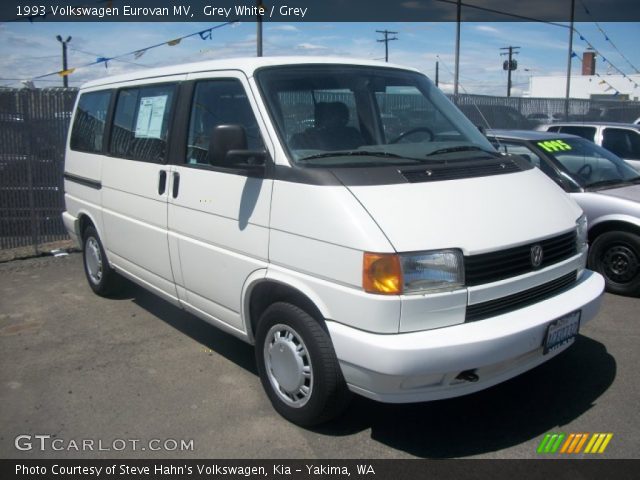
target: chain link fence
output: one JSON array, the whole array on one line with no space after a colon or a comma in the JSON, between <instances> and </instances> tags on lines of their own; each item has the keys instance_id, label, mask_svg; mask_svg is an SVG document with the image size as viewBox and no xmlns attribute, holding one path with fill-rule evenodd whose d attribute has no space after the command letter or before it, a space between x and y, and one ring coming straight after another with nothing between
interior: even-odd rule
<instances>
[{"instance_id":1,"label":"chain link fence","mask_svg":"<svg viewBox=\"0 0 640 480\"><path fill-rule=\"evenodd\" d=\"M60 216L64 208L63 171L65 142L74 103L77 93L76 89L53 88L49 89L0 89L0 250L31 246L36 255L43 244L68 239ZM562 120L616 121L631 122L640 117L640 102L622 101L583 100L573 99L566 103L564 99L501 97L463 94L451 98L474 124L485 127L530 129L539 124ZM396 101L398 109L405 109L412 99L404 98ZM384 115L394 116L394 103L385 106ZM303 125L311 119L290 119Z\"/></svg>"},{"instance_id":2,"label":"chain link fence","mask_svg":"<svg viewBox=\"0 0 640 480\"><path fill-rule=\"evenodd\" d=\"M67 238L60 214L64 209L63 186L63 165L65 140L77 90L73 89L0 89L0 250L31 246L38 254L40 245Z\"/></svg>"}]
</instances>

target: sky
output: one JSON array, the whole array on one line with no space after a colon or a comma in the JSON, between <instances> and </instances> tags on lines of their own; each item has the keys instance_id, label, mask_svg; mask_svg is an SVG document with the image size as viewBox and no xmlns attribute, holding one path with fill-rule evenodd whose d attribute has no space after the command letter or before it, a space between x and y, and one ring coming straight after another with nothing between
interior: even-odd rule
<instances>
[{"instance_id":1,"label":"sky","mask_svg":"<svg viewBox=\"0 0 640 480\"><path fill-rule=\"evenodd\" d=\"M96 65L79 68L101 57L112 57L210 28L218 23L92 23L14 22L0 24L0 86L21 87L21 82L44 74L61 70L61 45L56 39L56 35L73 37L68 46L68 66L77 70L68 77L70 86L78 86L91 79L158 66L232 57L256 56L256 23L247 22L226 26L213 31L211 39L202 40L199 35L185 39L175 46L164 45L148 51L137 59L132 55ZM442 22L432 23L391 22L387 23L315 23L309 22L287 23L264 23L263 50L264 56L285 55L311 55L348 57L384 60L384 44L376 41L382 37L376 30L396 30L398 39L389 43L389 62L417 68L434 80L436 60L440 66L440 87L447 92L452 90L455 55L455 23ZM518 68L513 74L512 96L520 95L527 90L530 75L566 75L569 33L567 28L535 22L507 22L485 23L463 22L461 28L460 61L460 92L496 95L506 95L507 73L502 67L505 57L500 56L500 47L519 46ZM640 23L599 23L586 23L576 23L575 28L612 64L626 74L636 74L640 69ZM588 45L575 34L573 50L579 55L571 61L573 73L580 74L581 57ZM35 80L36 87L62 86L62 78L57 75ZM603 75L617 73L610 64L597 59L597 72Z\"/></svg>"}]
</instances>

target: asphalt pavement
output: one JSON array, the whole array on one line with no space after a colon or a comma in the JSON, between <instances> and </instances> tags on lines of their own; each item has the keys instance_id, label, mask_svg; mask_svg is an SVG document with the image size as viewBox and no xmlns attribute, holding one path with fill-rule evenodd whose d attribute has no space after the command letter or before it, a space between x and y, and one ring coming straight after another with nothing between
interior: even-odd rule
<instances>
[{"instance_id":1,"label":"asphalt pavement","mask_svg":"<svg viewBox=\"0 0 640 480\"><path fill-rule=\"evenodd\" d=\"M537 448L546 433L614 433L610 443L599 458L640 458L640 390L638 385L640 362L640 299L606 295L600 315L583 329L575 345L553 360L504 384L461 398L418 404L388 405L356 397L343 417L310 431L291 424L274 413L257 376L252 347L131 284L114 300L93 295L83 275L81 256L77 253L62 257L44 257L0 263L0 458L374 458L538 458ZM578 457L596 458L582 452Z\"/></svg>"}]
</instances>

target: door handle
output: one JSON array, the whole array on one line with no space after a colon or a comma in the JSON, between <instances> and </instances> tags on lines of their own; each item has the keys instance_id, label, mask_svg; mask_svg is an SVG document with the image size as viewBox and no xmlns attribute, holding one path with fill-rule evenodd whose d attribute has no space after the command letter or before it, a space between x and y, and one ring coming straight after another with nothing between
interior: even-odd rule
<instances>
[{"instance_id":1,"label":"door handle","mask_svg":"<svg viewBox=\"0 0 640 480\"><path fill-rule=\"evenodd\" d=\"M179 191L180 179L180 175L178 172L174 172L173 175L173 186L172 190L173 198L177 198Z\"/></svg>"},{"instance_id":2,"label":"door handle","mask_svg":"<svg viewBox=\"0 0 640 480\"><path fill-rule=\"evenodd\" d=\"M158 192L159 196L164 194L166 190L167 172L164 170L160 170L159 175Z\"/></svg>"}]
</instances>

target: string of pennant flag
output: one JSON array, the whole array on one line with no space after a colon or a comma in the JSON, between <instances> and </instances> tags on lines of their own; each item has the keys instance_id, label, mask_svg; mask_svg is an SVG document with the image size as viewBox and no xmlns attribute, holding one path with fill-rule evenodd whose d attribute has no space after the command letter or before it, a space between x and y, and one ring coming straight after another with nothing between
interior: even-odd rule
<instances>
[{"instance_id":1,"label":"string of pennant flag","mask_svg":"<svg viewBox=\"0 0 640 480\"><path fill-rule=\"evenodd\" d=\"M630 82L636 89L640 87L638 83L609 60L585 37L578 30L574 28L574 32L587 46L590 50L594 51L601 61L608 65L621 75L624 78ZM605 93L613 89L614 91L614 95L618 95L619 91L608 82L603 76L598 73L594 75L600 79L599 84L608 86L605 90ZM578 58L581 62L582 60L579 55L573 50L571 54L572 58Z\"/></svg>"},{"instance_id":2,"label":"string of pennant flag","mask_svg":"<svg viewBox=\"0 0 640 480\"><path fill-rule=\"evenodd\" d=\"M38 80L53 75L68 76L81 69L92 66L102 64L108 69L109 61L117 60L131 55L134 59L138 59L150 50L164 46L168 46L172 47L178 45L185 39L193 37L198 37L203 40L211 40L213 37L213 31L223 27L237 23L239 20L232 20L214 26L209 28L156 44L117 55L109 57L99 56L94 61L74 67L47 73L42 75L32 77L31 80Z\"/></svg>"},{"instance_id":3,"label":"string of pennant flag","mask_svg":"<svg viewBox=\"0 0 640 480\"><path fill-rule=\"evenodd\" d=\"M604 78L599 74L596 71L595 76L599 78L600 80L597 85L606 85L606 87L604 91L605 93L614 90L613 96L617 96L621 93ZM581 62L583 62L579 55L574 51L572 51L572 55L571 53L572 58L576 58ZM591 82L591 79L588 80Z\"/></svg>"},{"instance_id":4,"label":"string of pennant flag","mask_svg":"<svg viewBox=\"0 0 640 480\"><path fill-rule=\"evenodd\" d=\"M640 71L630 61L617 46L610 38L609 36L603 28L598 22L594 20L593 22L604 38L615 50L627 63L636 73L640 73ZM584 10L587 15L591 16L591 13L585 4L582 0L579 0Z\"/></svg>"}]
</instances>

